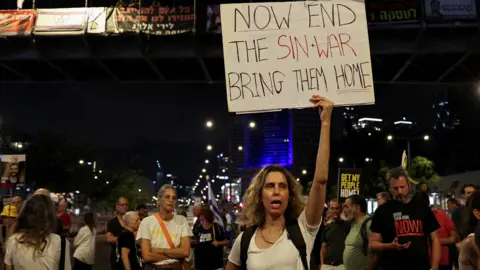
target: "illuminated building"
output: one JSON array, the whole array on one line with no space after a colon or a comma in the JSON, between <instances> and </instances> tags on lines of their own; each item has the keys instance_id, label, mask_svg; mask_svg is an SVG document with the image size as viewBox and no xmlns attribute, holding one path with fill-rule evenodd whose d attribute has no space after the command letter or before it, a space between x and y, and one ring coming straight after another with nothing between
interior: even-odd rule
<instances>
[{"instance_id":1,"label":"illuminated building","mask_svg":"<svg viewBox=\"0 0 480 270\"><path fill-rule=\"evenodd\" d=\"M253 115L245 117L244 134L244 144L243 148L244 154L244 161L243 168L248 169L261 168L267 165L276 164L287 167L291 167L293 163L293 142L292 115L291 111L286 111ZM251 122L255 123L255 127L251 127Z\"/></svg>"}]
</instances>

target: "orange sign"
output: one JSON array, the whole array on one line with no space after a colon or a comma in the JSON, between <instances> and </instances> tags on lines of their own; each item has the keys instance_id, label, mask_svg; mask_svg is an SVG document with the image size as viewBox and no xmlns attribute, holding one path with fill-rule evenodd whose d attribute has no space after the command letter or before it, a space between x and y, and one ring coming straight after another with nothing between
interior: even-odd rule
<instances>
[{"instance_id":1,"label":"orange sign","mask_svg":"<svg viewBox=\"0 0 480 270\"><path fill-rule=\"evenodd\" d=\"M22 10L18 11L12 10L0 10L0 36L14 36L31 35L35 22L36 12L32 10Z\"/></svg>"}]
</instances>

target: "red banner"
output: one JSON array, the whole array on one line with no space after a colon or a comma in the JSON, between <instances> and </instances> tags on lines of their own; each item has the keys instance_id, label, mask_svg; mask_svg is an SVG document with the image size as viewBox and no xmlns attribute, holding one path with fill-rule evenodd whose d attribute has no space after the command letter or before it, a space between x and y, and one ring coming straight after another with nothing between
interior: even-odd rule
<instances>
[{"instance_id":1,"label":"red banner","mask_svg":"<svg viewBox=\"0 0 480 270\"><path fill-rule=\"evenodd\" d=\"M32 10L10 11L4 10L0 10L0 36L14 36L31 35L35 22L36 12Z\"/></svg>"}]
</instances>

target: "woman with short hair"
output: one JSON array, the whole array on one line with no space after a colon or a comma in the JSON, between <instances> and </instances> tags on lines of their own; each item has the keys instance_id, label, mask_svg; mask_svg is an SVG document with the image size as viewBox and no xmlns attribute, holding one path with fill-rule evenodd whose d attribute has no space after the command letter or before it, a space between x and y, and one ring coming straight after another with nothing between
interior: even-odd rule
<instances>
[{"instance_id":1,"label":"woman with short hair","mask_svg":"<svg viewBox=\"0 0 480 270\"><path fill-rule=\"evenodd\" d=\"M58 235L54 234L53 230L56 224L56 213L54 205L50 197L43 195L35 195L25 202L14 226L12 235L8 240L7 245L7 249L4 262L7 270L30 270L59 269L59 266L63 261L65 270L71 270L70 258L69 243Z\"/></svg>"},{"instance_id":2,"label":"woman with short hair","mask_svg":"<svg viewBox=\"0 0 480 270\"><path fill-rule=\"evenodd\" d=\"M321 126L319 144L312 186L305 207L301 196L300 185L295 178L286 168L276 165L266 166L257 174L245 193L244 199L245 205L243 212L248 228L236 239L228 259L227 270L250 269L300 270L309 269L310 254L313 248L314 240L320 226L325 201L330 151L330 128L333 103L324 97L314 95L310 100L314 108L320 109Z\"/></svg>"},{"instance_id":3,"label":"woman with short hair","mask_svg":"<svg viewBox=\"0 0 480 270\"><path fill-rule=\"evenodd\" d=\"M195 255L195 268L198 270L214 270L223 269L224 265L224 261L223 248L229 244L229 242L225 236L223 229L219 225L214 222L214 212L208 208L202 208L198 218L201 226L198 229L194 234L196 242Z\"/></svg>"},{"instance_id":4,"label":"woman with short hair","mask_svg":"<svg viewBox=\"0 0 480 270\"><path fill-rule=\"evenodd\" d=\"M162 268L181 269L186 266L185 259L189 257L190 253L190 238L192 235L188 221L184 216L178 215L174 212L177 198L176 191L172 185L166 184L161 187L157 196L158 200L157 203L159 210L157 214L149 216L142 220L137 235L137 240L141 238L141 253L144 261L148 263L147 267L154 268Z\"/></svg>"}]
</instances>

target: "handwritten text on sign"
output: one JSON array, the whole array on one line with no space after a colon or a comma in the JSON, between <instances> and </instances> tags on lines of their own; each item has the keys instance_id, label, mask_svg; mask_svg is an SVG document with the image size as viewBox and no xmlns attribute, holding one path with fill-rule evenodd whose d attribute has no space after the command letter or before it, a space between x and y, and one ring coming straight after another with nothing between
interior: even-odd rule
<instances>
[{"instance_id":1,"label":"handwritten text on sign","mask_svg":"<svg viewBox=\"0 0 480 270\"><path fill-rule=\"evenodd\" d=\"M228 4L221 5L221 11L227 94L229 111L236 112L271 110L289 108L302 108L310 106L308 100L313 93L326 96L337 105L366 104L374 103L373 81L371 69L369 43L364 3L350 0L319 2L291 2Z\"/></svg>"}]
</instances>

